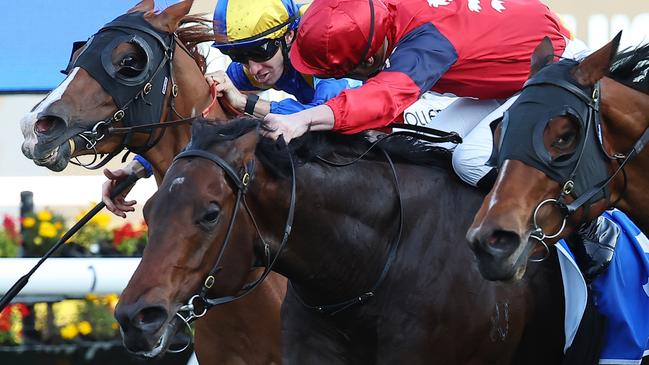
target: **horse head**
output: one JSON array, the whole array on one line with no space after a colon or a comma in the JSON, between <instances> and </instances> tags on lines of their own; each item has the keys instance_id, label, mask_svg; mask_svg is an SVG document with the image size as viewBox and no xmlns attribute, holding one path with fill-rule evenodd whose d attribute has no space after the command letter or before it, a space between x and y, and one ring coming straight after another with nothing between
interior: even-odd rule
<instances>
[{"instance_id":1,"label":"horse head","mask_svg":"<svg viewBox=\"0 0 649 365\"><path fill-rule=\"evenodd\" d=\"M144 213L149 226L149 241L140 264L122 295L115 312L121 327L125 345L130 351L152 358L164 352L169 339L188 317L182 318L179 313L187 310L185 304L200 304L191 297L199 293L199 298L235 296L245 285L255 261L253 241L257 236L250 216L246 214L247 204L242 196L254 175L255 150L258 136L256 132L257 121L252 120L241 129L241 123L220 126L200 120L193 123L191 143L178 155L167 172L158 190L145 205ZM201 308L190 310L190 318L201 316Z\"/></svg>"},{"instance_id":2,"label":"horse head","mask_svg":"<svg viewBox=\"0 0 649 365\"><path fill-rule=\"evenodd\" d=\"M635 57L631 51L616 56L621 33L614 40L581 61L565 60L553 63L554 49L547 38L536 49L533 55L531 77L495 132L495 155L499 173L494 187L484 200L467 234L467 239L476 256L482 275L491 280L507 280L521 277L535 245L546 248L574 231L578 225L597 216L614 203L631 206L628 201L634 189L626 188L628 175L629 187L635 174L634 160L628 164L626 172L620 173L627 163L640 152L635 143L647 128L647 91L625 80L619 81L621 72L615 70L618 63L628 69L638 68L636 60L632 66L627 65Z\"/></svg>"},{"instance_id":3,"label":"horse head","mask_svg":"<svg viewBox=\"0 0 649 365\"><path fill-rule=\"evenodd\" d=\"M182 33L184 27L179 28L192 5L192 0L181 1L159 13L154 12L154 1L144 0L124 14L104 26L86 42L76 42L69 65L64 72L68 77L21 119L21 128L25 139L22 146L23 154L37 164L55 171L62 171L74 156L89 154L107 154L111 157L126 148L142 153L152 147L162 136L162 132L151 130L144 133L113 135L108 130L113 127L164 122L175 114L179 117L194 116L209 104L209 88L203 76L205 65L197 65L198 56L195 49L190 52L187 47L175 32ZM225 118L221 110L213 117ZM212 37L205 32L202 42Z\"/></svg>"}]
</instances>

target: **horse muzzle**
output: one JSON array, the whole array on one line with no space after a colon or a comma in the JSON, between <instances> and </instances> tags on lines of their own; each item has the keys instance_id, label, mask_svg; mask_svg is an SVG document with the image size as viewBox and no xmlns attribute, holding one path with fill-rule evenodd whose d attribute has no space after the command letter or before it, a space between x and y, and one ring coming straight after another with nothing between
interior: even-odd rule
<instances>
[{"instance_id":1,"label":"horse muzzle","mask_svg":"<svg viewBox=\"0 0 649 365\"><path fill-rule=\"evenodd\" d=\"M36 165L46 167L53 171L61 171L66 167L71 157L75 150L75 145L73 138L82 130L79 128L68 128L68 124L65 118L56 114L47 114L45 115L41 113L31 126L26 125L23 120L23 134L25 139L22 145L22 151L25 156L33 161Z\"/></svg>"},{"instance_id":2,"label":"horse muzzle","mask_svg":"<svg viewBox=\"0 0 649 365\"><path fill-rule=\"evenodd\" d=\"M170 333L173 321L169 321L168 311L162 306L150 306L140 307L126 304L118 305L115 312L115 317L119 323L125 347L132 353L145 357L155 357L164 352L165 347L167 346L169 337L174 333Z\"/></svg>"},{"instance_id":3,"label":"horse muzzle","mask_svg":"<svg viewBox=\"0 0 649 365\"><path fill-rule=\"evenodd\" d=\"M39 144L37 143L34 147L34 151L31 158L36 165L46 167L51 170L56 172L61 171L66 168L73 152L73 145L70 140L66 140L61 144L49 150L38 149ZM29 159L30 157L23 148L23 152Z\"/></svg>"},{"instance_id":4,"label":"horse muzzle","mask_svg":"<svg viewBox=\"0 0 649 365\"><path fill-rule=\"evenodd\" d=\"M472 250L475 254L480 272L485 279L493 281L504 281L517 280L521 278L525 271L527 263L527 257L532 246L529 241L528 236L524 237L515 232L496 228L487 228L480 227L472 228L467 234L467 239Z\"/></svg>"}]
</instances>

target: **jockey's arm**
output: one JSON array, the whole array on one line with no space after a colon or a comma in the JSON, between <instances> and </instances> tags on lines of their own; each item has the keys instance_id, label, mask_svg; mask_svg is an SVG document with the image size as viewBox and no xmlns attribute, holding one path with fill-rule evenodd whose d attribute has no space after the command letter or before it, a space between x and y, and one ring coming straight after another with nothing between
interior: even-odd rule
<instances>
[{"instance_id":1,"label":"jockey's arm","mask_svg":"<svg viewBox=\"0 0 649 365\"><path fill-rule=\"evenodd\" d=\"M226 72L218 71L208 75L208 80L213 79L218 83L217 90L225 95L233 106L238 110L242 112L246 111L246 105L249 104L248 113L252 110L255 117L263 117L269 113L278 114L291 114L320 105L339 94L346 89L359 86L360 82L348 79L323 79L313 78L314 90L311 100L296 100L292 98L288 98L278 101L269 101L255 98L240 92L239 90L252 92L261 90L253 84L251 80L246 74L241 64L231 63Z\"/></svg>"},{"instance_id":2,"label":"jockey's arm","mask_svg":"<svg viewBox=\"0 0 649 365\"><path fill-rule=\"evenodd\" d=\"M458 58L456 48L431 24L425 24L414 29L398 42L393 52L388 58L382 71L368 80L366 84L356 89L342 91L340 96L329 100L326 104L333 110L335 121L334 130L344 133L355 133L369 129L382 128L395 121L401 121L404 110L418 100L423 93L431 89L436 82L454 65Z\"/></svg>"},{"instance_id":3,"label":"jockey's arm","mask_svg":"<svg viewBox=\"0 0 649 365\"><path fill-rule=\"evenodd\" d=\"M324 104L312 108L306 109L297 113L287 115L269 114L264 118L266 125L270 130L269 132L262 131L263 134L271 138L276 139L281 135L287 143L293 139L302 135L308 131L324 131L331 130L334 126L334 115L330 107Z\"/></svg>"},{"instance_id":4,"label":"jockey's arm","mask_svg":"<svg viewBox=\"0 0 649 365\"><path fill-rule=\"evenodd\" d=\"M264 118L275 131L267 134L274 139L281 135L288 140L298 137L309 130L331 130L350 134L372 129L382 128L395 121L401 121L404 110L418 100L422 93L431 89L434 85L458 59L457 52L451 43L431 24L425 24L413 30L399 41L394 51L386 62L384 69L361 86L355 89L347 89L320 106L287 116L282 116L271 113Z\"/></svg>"},{"instance_id":5,"label":"jockey's arm","mask_svg":"<svg viewBox=\"0 0 649 365\"><path fill-rule=\"evenodd\" d=\"M361 85L360 81L343 78L341 79L335 79L331 78L327 79L321 79L313 77L314 91L312 99L308 102L301 102L291 98L287 98L283 100L270 102L270 113L283 115L296 113L304 110L318 106L335 97L340 94L343 90L357 87Z\"/></svg>"}]
</instances>

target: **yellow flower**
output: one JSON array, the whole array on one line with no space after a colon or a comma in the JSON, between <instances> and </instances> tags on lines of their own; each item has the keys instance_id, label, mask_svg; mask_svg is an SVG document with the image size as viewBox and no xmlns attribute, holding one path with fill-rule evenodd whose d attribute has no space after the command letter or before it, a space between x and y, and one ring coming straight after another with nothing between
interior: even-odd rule
<instances>
[{"instance_id":1,"label":"yellow flower","mask_svg":"<svg viewBox=\"0 0 649 365\"><path fill-rule=\"evenodd\" d=\"M61 230L59 229L63 228L63 224L60 222L56 222L55 221L54 226L57 230Z\"/></svg>"},{"instance_id":2,"label":"yellow flower","mask_svg":"<svg viewBox=\"0 0 649 365\"><path fill-rule=\"evenodd\" d=\"M111 219L111 215L105 212L98 212L90 221L90 223L93 224L97 225L98 227L102 229L106 229L110 223Z\"/></svg>"},{"instance_id":3,"label":"yellow flower","mask_svg":"<svg viewBox=\"0 0 649 365\"><path fill-rule=\"evenodd\" d=\"M87 321L81 321L77 326L78 332L82 335L87 335L91 333L92 331L92 325Z\"/></svg>"},{"instance_id":4,"label":"yellow flower","mask_svg":"<svg viewBox=\"0 0 649 365\"><path fill-rule=\"evenodd\" d=\"M54 238L57 234L57 230L53 224L49 222L42 222L39 227L38 234L43 237L50 238Z\"/></svg>"},{"instance_id":5,"label":"yellow flower","mask_svg":"<svg viewBox=\"0 0 649 365\"><path fill-rule=\"evenodd\" d=\"M63 339L69 340L75 338L78 334L79 332L77 328L78 327L73 324L67 324L67 325L62 328L61 327L60 334Z\"/></svg>"},{"instance_id":6,"label":"yellow flower","mask_svg":"<svg viewBox=\"0 0 649 365\"><path fill-rule=\"evenodd\" d=\"M79 319L80 311L81 307L85 302L78 300L63 300L63 301L52 304L52 308L54 323L55 325L60 327L70 323L78 323Z\"/></svg>"},{"instance_id":7,"label":"yellow flower","mask_svg":"<svg viewBox=\"0 0 649 365\"><path fill-rule=\"evenodd\" d=\"M85 210L81 212L75 217L75 221L80 221L89 211L90 210Z\"/></svg>"},{"instance_id":8,"label":"yellow flower","mask_svg":"<svg viewBox=\"0 0 649 365\"><path fill-rule=\"evenodd\" d=\"M43 242L41 237L39 236L40 237L35 237L34 240L34 244L37 245L37 246L42 244L42 242Z\"/></svg>"},{"instance_id":9,"label":"yellow flower","mask_svg":"<svg viewBox=\"0 0 649 365\"><path fill-rule=\"evenodd\" d=\"M37 213L37 218L41 221L45 221L50 222L53 217L52 213L46 210L42 210Z\"/></svg>"},{"instance_id":10,"label":"yellow flower","mask_svg":"<svg viewBox=\"0 0 649 365\"><path fill-rule=\"evenodd\" d=\"M87 293L85 299L92 302L96 302L98 300L98 296L97 295L92 293Z\"/></svg>"},{"instance_id":11,"label":"yellow flower","mask_svg":"<svg viewBox=\"0 0 649 365\"><path fill-rule=\"evenodd\" d=\"M115 330L116 330L120 327L119 326L117 322L113 322L111 325L111 328Z\"/></svg>"},{"instance_id":12,"label":"yellow flower","mask_svg":"<svg viewBox=\"0 0 649 365\"><path fill-rule=\"evenodd\" d=\"M31 228L35 226L36 220L32 217L25 217L23 220L23 226L26 228Z\"/></svg>"},{"instance_id":13,"label":"yellow flower","mask_svg":"<svg viewBox=\"0 0 649 365\"><path fill-rule=\"evenodd\" d=\"M114 310L116 306L119 299L119 298L117 294L110 294L105 297L105 298L107 305L113 310Z\"/></svg>"}]
</instances>

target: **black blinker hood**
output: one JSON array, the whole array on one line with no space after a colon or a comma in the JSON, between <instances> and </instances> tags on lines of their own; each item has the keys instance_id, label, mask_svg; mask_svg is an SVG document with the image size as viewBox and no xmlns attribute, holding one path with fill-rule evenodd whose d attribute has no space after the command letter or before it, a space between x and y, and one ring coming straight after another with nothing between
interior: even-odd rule
<instances>
[{"instance_id":1,"label":"black blinker hood","mask_svg":"<svg viewBox=\"0 0 649 365\"><path fill-rule=\"evenodd\" d=\"M576 198L601 182L608 178L607 158L601 147L600 124L598 86L594 88L581 86L573 78L570 72L578 63L572 60L563 60L542 69L526 83L519 97L506 113L502 123L497 160L499 168L507 160L518 160L543 172L549 177L564 186L571 180L575 186L567 192ZM578 137L578 146L572 155L553 160L543 143L543 133L550 120L560 116L567 116L577 121L579 125ZM602 189L587 201L591 203L608 196L607 189Z\"/></svg>"},{"instance_id":2,"label":"black blinker hood","mask_svg":"<svg viewBox=\"0 0 649 365\"><path fill-rule=\"evenodd\" d=\"M69 65L66 72L75 67L81 67L91 75L113 99L119 109L125 112L125 121L156 122L160 120L164 106L164 98L167 92L167 85L171 75L171 62L174 43L174 35L156 29L144 19L142 12L121 15L103 27L83 45L84 49L75 62ZM119 73L112 61L112 52L120 43L130 43L146 56L144 69L131 77ZM161 72L167 63L169 63L169 72Z\"/></svg>"}]
</instances>

